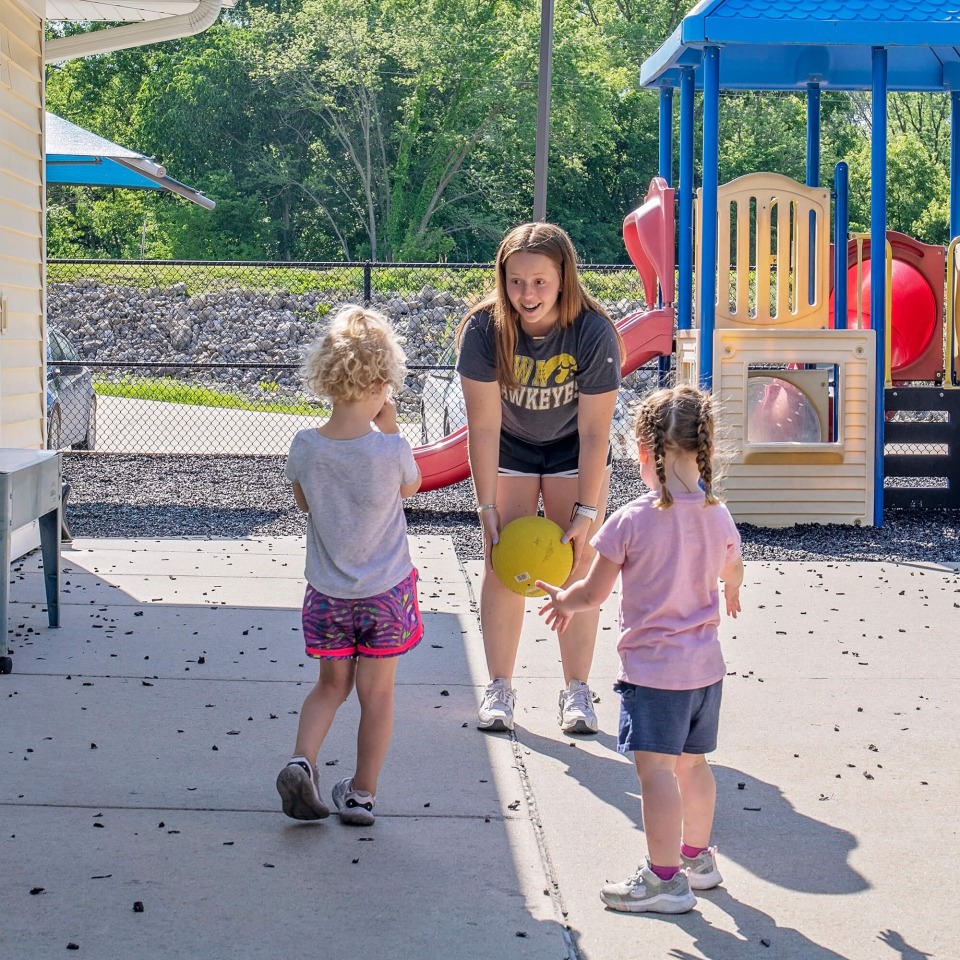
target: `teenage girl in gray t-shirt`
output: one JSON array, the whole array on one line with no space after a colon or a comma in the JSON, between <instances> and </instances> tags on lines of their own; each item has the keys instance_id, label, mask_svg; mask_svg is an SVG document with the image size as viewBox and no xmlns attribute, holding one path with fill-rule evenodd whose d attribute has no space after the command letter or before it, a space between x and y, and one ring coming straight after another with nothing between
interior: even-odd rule
<instances>
[{"instance_id":1,"label":"teenage girl in gray t-shirt","mask_svg":"<svg viewBox=\"0 0 960 960\"><path fill-rule=\"evenodd\" d=\"M377 782L392 734L394 681L398 656L418 644L424 632L417 601L417 574L409 553L402 499L416 493L422 480L409 443L398 431L395 404L389 392L403 387L406 360L387 319L374 311L348 305L333 319L325 335L309 350L303 369L306 386L317 395L332 400L331 416L322 426L298 432L292 442L285 470L298 506L308 513L305 578L307 582L302 618L307 655L320 660L319 679L302 704L293 757L278 775L276 783L284 813L295 819L310 820L328 817L330 809L320 798L316 760L338 709L356 685L360 708L356 773L333 786L332 798L343 822L368 826L374 822Z\"/></svg>"},{"instance_id":2,"label":"teenage girl in gray t-shirt","mask_svg":"<svg viewBox=\"0 0 960 960\"><path fill-rule=\"evenodd\" d=\"M530 223L511 230L496 253L496 290L468 314L458 329L458 361L468 421L468 452L487 559L481 590L481 625L490 680L480 705L478 727L488 730L513 729L515 696L512 679L524 614L524 598L505 588L491 567L491 549L503 527L518 517L536 515L541 497L546 516L564 528L564 542L573 541L575 562L570 582L587 573L594 553L589 541L604 519L610 472L610 427L620 381L623 350L620 335L600 304L582 287L577 270L576 254L569 236L555 224ZM594 610L577 615L559 640L565 685L559 696L558 720L564 732L590 734L599 732L588 683L600 613Z\"/></svg>"}]
</instances>

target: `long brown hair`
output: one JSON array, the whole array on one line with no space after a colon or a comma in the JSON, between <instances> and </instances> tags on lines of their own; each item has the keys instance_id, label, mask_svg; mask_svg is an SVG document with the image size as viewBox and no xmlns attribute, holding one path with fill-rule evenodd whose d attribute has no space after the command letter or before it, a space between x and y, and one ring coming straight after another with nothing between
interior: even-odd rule
<instances>
[{"instance_id":1,"label":"long brown hair","mask_svg":"<svg viewBox=\"0 0 960 960\"><path fill-rule=\"evenodd\" d=\"M536 221L515 227L505 236L498 249L495 261L495 289L468 312L457 328L455 343L459 352L465 329L471 317L481 312L489 312L492 316L496 338L496 370L498 383L502 386L517 386L514 364L520 315L513 307L507 294L506 271L507 260L515 253L522 252L544 255L556 265L560 274L561 286L558 302L559 314L558 324L561 329L569 328L586 308L598 313L615 327L622 359L626 356L623 340L602 304L585 289L578 274L576 250L568 234L560 226Z\"/></svg>"}]
</instances>

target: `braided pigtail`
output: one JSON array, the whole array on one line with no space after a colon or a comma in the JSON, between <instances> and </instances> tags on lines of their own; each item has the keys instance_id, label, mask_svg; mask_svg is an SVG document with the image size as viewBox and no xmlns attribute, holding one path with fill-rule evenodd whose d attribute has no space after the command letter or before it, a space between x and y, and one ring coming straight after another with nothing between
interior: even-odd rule
<instances>
[{"instance_id":1,"label":"braided pigtail","mask_svg":"<svg viewBox=\"0 0 960 960\"><path fill-rule=\"evenodd\" d=\"M700 402L697 423L697 448L696 459L700 477L704 487L706 504L715 506L719 501L713 491L713 445L714 427L712 401L709 394L703 393Z\"/></svg>"},{"instance_id":2,"label":"braided pigtail","mask_svg":"<svg viewBox=\"0 0 960 960\"><path fill-rule=\"evenodd\" d=\"M660 508L669 508L673 503L673 498L667 486L665 457L666 449L664 430L661 422L657 421L651 425L653 434L654 442L653 448L656 473L660 487L660 496L656 505Z\"/></svg>"}]
</instances>

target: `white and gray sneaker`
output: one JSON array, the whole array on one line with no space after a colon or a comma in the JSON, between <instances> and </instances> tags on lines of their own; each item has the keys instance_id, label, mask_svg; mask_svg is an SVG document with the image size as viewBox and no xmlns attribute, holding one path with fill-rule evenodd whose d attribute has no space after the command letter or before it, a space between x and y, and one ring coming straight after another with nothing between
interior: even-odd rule
<instances>
[{"instance_id":1,"label":"white and gray sneaker","mask_svg":"<svg viewBox=\"0 0 960 960\"><path fill-rule=\"evenodd\" d=\"M318 786L317 768L302 756L295 756L280 772L276 781L276 786L282 801L283 812L289 817L300 820L314 820L329 817L329 809L320 798Z\"/></svg>"},{"instance_id":2,"label":"white and gray sneaker","mask_svg":"<svg viewBox=\"0 0 960 960\"><path fill-rule=\"evenodd\" d=\"M688 858L681 853L681 866L686 869L690 888L694 890L710 890L722 883L722 876L718 869L716 861L716 846L703 850L696 858Z\"/></svg>"},{"instance_id":3,"label":"white and gray sneaker","mask_svg":"<svg viewBox=\"0 0 960 960\"><path fill-rule=\"evenodd\" d=\"M337 809L341 822L352 825L369 826L375 823L375 816L373 811L376 801L376 796L364 791L353 790L353 778L344 778L334 785L332 792L332 798Z\"/></svg>"},{"instance_id":4,"label":"white and gray sneaker","mask_svg":"<svg viewBox=\"0 0 960 960\"><path fill-rule=\"evenodd\" d=\"M566 689L560 691L558 706L558 720L564 733L573 734L596 734L598 730L598 722L593 706L593 695L587 683L573 678Z\"/></svg>"},{"instance_id":5,"label":"white and gray sneaker","mask_svg":"<svg viewBox=\"0 0 960 960\"><path fill-rule=\"evenodd\" d=\"M663 881L645 864L626 880L618 883L608 883L601 889L600 897L604 904L615 911L635 913L646 912L676 914L687 912L696 905L696 897L691 890L685 870L680 870L670 881Z\"/></svg>"},{"instance_id":6,"label":"white and gray sneaker","mask_svg":"<svg viewBox=\"0 0 960 960\"><path fill-rule=\"evenodd\" d=\"M502 732L514 730L514 708L516 695L515 690L510 687L506 679L500 678L493 680L486 688L479 708L477 725L478 729Z\"/></svg>"}]
</instances>

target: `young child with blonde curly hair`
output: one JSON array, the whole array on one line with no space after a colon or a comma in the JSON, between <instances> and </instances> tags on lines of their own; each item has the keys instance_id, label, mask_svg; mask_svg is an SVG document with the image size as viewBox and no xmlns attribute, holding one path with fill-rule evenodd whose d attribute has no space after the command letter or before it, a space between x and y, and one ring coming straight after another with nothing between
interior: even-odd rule
<instances>
[{"instance_id":1,"label":"young child with blonde curly hair","mask_svg":"<svg viewBox=\"0 0 960 960\"><path fill-rule=\"evenodd\" d=\"M723 607L734 618L740 610L739 592L744 573L738 532L730 513L713 493L714 409L712 396L689 385L655 391L642 402L636 419L641 478L651 491L614 512L592 540L596 553L587 577L564 588L537 582L550 596L541 611L549 625L563 632L576 612L598 607L621 577L619 652L621 665L615 689L621 696L618 752L632 753L641 785L641 809L649 857L627 880L602 886L600 897L610 909L628 912L682 913L697 903L693 891L714 888L722 880L710 842L717 788L705 755L716 749L723 676L726 670L718 635L720 616L719 581L723 581Z\"/></svg>"},{"instance_id":2,"label":"young child with blonde curly hair","mask_svg":"<svg viewBox=\"0 0 960 960\"><path fill-rule=\"evenodd\" d=\"M298 432L292 441L285 471L298 507L308 513L305 574L307 582L302 617L306 654L319 660L319 679L302 704L293 759L280 771L276 783L285 815L298 820L325 819L331 812L320 796L316 761L338 709L356 686L360 709L355 773L334 785L331 797L342 822L361 825L373 824L378 779L392 736L396 658L416 646L424 633L417 600L417 575L409 550L402 499L415 494L422 480L409 442L399 433L392 391L402 389L406 371L404 354L387 319L375 311L348 304L332 320L324 335L310 348L300 373L310 391L333 402L330 417L323 425Z\"/></svg>"}]
</instances>

